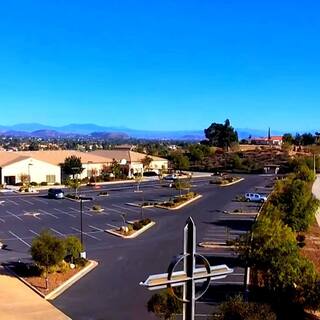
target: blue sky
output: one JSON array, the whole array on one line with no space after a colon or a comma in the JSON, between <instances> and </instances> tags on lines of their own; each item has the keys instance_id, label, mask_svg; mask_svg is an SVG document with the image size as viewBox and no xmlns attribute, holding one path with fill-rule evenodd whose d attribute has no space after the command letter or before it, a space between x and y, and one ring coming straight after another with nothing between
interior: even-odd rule
<instances>
[{"instance_id":1,"label":"blue sky","mask_svg":"<svg viewBox=\"0 0 320 320\"><path fill-rule=\"evenodd\" d=\"M109 126L123 126L140 129L157 130L203 129L213 122L219 122L228 117L235 127L264 129L270 126L278 130L319 129L320 106L320 20L318 16L320 5L318 1L310 0L298 1L178 0L145 1L139 0L85 0L26 1L11 0L0 2L0 125L8 125L22 122L37 122L50 125L62 125L70 123L93 123Z\"/></svg>"}]
</instances>

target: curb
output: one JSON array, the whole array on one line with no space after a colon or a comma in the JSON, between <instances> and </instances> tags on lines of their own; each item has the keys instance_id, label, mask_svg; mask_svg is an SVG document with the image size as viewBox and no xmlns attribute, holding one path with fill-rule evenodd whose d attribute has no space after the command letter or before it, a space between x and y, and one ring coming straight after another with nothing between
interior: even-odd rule
<instances>
[{"instance_id":1,"label":"curb","mask_svg":"<svg viewBox=\"0 0 320 320\"><path fill-rule=\"evenodd\" d=\"M82 269L81 271L74 275L58 287L46 295L33 286L23 278L19 276L12 270L9 267L5 266L4 267L6 270L17 278L36 293L46 300L53 300L63 293L64 292L83 277L91 271L98 266L98 262L97 262L93 260L89 260L89 265Z\"/></svg>"},{"instance_id":2,"label":"curb","mask_svg":"<svg viewBox=\"0 0 320 320\"><path fill-rule=\"evenodd\" d=\"M177 210L182 208L203 197L202 195L200 195L196 196L197 197L191 199L176 207L170 208L171 207L167 207L160 205L156 205L155 207L164 209L172 211L173 210Z\"/></svg>"},{"instance_id":3,"label":"curb","mask_svg":"<svg viewBox=\"0 0 320 320\"><path fill-rule=\"evenodd\" d=\"M236 247L234 246L229 246L224 242L201 242L197 245L204 248L219 248L230 249L232 250Z\"/></svg>"},{"instance_id":4,"label":"curb","mask_svg":"<svg viewBox=\"0 0 320 320\"><path fill-rule=\"evenodd\" d=\"M244 180L244 178L240 178L239 180L226 184L222 184L218 186L223 187L224 187L233 185L240 182Z\"/></svg>"},{"instance_id":5,"label":"curb","mask_svg":"<svg viewBox=\"0 0 320 320\"><path fill-rule=\"evenodd\" d=\"M156 224L153 220L152 222L151 222L147 225L143 227L135 232L128 236L122 235L114 231L112 230L114 229L108 229L104 231L106 232L116 236L120 237L124 239L131 239L135 238L152 227Z\"/></svg>"},{"instance_id":6,"label":"curb","mask_svg":"<svg viewBox=\"0 0 320 320\"><path fill-rule=\"evenodd\" d=\"M253 213L249 212L224 212L227 214L232 215L247 216L255 216L259 213L257 212L251 212Z\"/></svg>"}]
</instances>

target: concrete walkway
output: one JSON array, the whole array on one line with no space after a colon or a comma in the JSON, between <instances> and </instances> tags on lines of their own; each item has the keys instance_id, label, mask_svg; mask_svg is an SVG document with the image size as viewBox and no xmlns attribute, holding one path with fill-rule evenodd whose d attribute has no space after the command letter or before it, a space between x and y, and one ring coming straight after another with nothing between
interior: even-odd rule
<instances>
[{"instance_id":1,"label":"concrete walkway","mask_svg":"<svg viewBox=\"0 0 320 320\"><path fill-rule=\"evenodd\" d=\"M37 294L15 277L11 275L1 266L0 269L0 319L13 320L68 320L72 319L63 314L63 313Z\"/></svg>"},{"instance_id":2,"label":"concrete walkway","mask_svg":"<svg viewBox=\"0 0 320 320\"><path fill-rule=\"evenodd\" d=\"M320 175L317 175L317 177L314 183L312 188L312 192L315 197L320 200ZM320 208L319 208L317 213L316 214L316 219L319 226L320 226Z\"/></svg>"}]
</instances>

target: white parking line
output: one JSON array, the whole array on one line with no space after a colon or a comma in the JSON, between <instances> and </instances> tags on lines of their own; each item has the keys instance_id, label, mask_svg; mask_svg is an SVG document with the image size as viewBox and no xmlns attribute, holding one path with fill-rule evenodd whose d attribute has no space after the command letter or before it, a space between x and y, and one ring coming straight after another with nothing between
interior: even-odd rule
<instances>
[{"instance_id":1,"label":"white parking line","mask_svg":"<svg viewBox=\"0 0 320 320\"><path fill-rule=\"evenodd\" d=\"M0 221L4 223L5 223L5 220L1 218L0 217Z\"/></svg>"},{"instance_id":2,"label":"white parking line","mask_svg":"<svg viewBox=\"0 0 320 320\"><path fill-rule=\"evenodd\" d=\"M44 210L40 209L41 210L37 210L45 214L46 215L48 215L54 217L55 219L59 219L59 217L55 216L55 215L48 212Z\"/></svg>"},{"instance_id":3,"label":"white parking line","mask_svg":"<svg viewBox=\"0 0 320 320\"><path fill-rule=\"evenodd\" d=\"M26 246L30 247L32 246L17 235L11 231L9 231L10 234L20 241L26 245Z\"/></svg>"},{"instance_id":4,"label":"white parking line","mask_svg":"<svg viewBox=\"0 0 320 320\"><path fill-rule=\"evenodd\" d=\"M49 204L48 201L46 201L42 199L35 199L35 200L44 204L48 204L47 205Z\"/></svg>"},{"instance_id":5,"label":"white parking line","mask_svg":"<svg viewBox=\"0 0 320 320\"><path fill-rule=\"evenodd\" d=\"M7 213L21 221L23 221L23 219L18 216L7 210L6 213Z\"/></svg>"},{"instance_id":6,"label":"white parking line","mask_svg":"<svg viewBox=\"0 0 320 320\"><path fill-rule=\"evenodd\" d=\"M106 225L111 227L114 228L118 228L120 227L110 224L107 223Z\"/></svg>"},{"instance_id":7,"label":"white parking line","mask_svg":"<svg viewBox=\"0 0 320 320\"><path fill-rule=\"evenodd\" d=\"M98 231L104 232L104 230L100 228L90 225L88 225L89 227Z\"/></svg>"},{"instance_id":8,"label":"white parking line","mask_svg":"<svg viewBox=\"0 0 320 320\"><path fill-rule=\"evenodd\" d=\"M70 207L69 209L75 212L80 213L80 210L78 209L72 208ZM89 213L84 210L83 209L83 214L88 215L86 216L91 216L93 215Z\"/></svg>"},{"instance_id":9,"label":"white parking line","mask_svg":"<svg viewBox=\"0 0 320 320\"><path fill-rule=\"evenodd\" d=\"M33 205L35 204L33 203L32 202L21 198L20 200L28 204Z\"/></svg>"},{"instance_id":10,"label":"white parking line","mask_svg":"<svg viewBox=\"0 0 320 320\"><path fill-rule=\"evenodd\" d=\"M29 229L30 232L38 236L39 236L39 233L36 232L31 229Z\"/></svg>"},{"instance_id":11,"label":"white parking line","mask_svg":"<svg viewBox=\"0 0 320 320\"><path fill-rule=\"evenodd\" d=\"M140 207L136 207L138 208L135 210L131 208L127 207L123 207L118 205L113 204L112 207L118 208L125 211L130 211L136 213L139 211L137 209L141 210L140 209Z\"/></svg>"},{"instance_id":12,"label":"white parking line","mask_svg":"<svg viewBox=\"0 0 320 320\"><path fill-rule=\"evenodd\" d=\"M102 241L100 239L94 236L93 236L86 232L82 232L84 234L89 237L99 241ZM72 230L82 233L80 232L82 231L74 227L71 227L71 229L74 229Z\"/></svg>"},{"instance_id":13,"label":"white parking line","mask_svg":"<svg viewBox=\"0 0 320 320\"><path fill-rule=\"evenodd\" d=\"M64 237L66 236L66 235L53 228L51 228L49 229L56 233Z\"/></svg>"},{"instance_id":14,"label":"white parking line","mask_svg":"<svg viewBox=\"0 0 320 320\"><path fill-rule=\"evenodd\" d=\"M20 205L16 202L12 200L10 200L8 199L7 201L14 204L14 205L18 206Z\"/></svg>"},{"instance_id":15,"label":"white parking line","mask_svg":"<svg viewBox=\"0 0 320 320\"><path fill-rule=\"evenodd\" d=\"M74 218L75 218L77 217L73 214L68 213L62 210L55 208L54 209L54 210L60 213L65 214Z\"/></svg>"}]
</instances>

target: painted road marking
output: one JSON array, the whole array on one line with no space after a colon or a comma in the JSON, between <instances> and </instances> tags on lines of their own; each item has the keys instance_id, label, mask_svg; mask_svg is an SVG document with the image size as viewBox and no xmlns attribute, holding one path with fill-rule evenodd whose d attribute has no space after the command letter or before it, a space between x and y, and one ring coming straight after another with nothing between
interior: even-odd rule
<instances>
[{"instance_id":1,"label":"painted road marking","mask_svg":"<svg viewBox=\"0 0 320 320\"><path fill-rule=\"evenodd\" d=\"M23 221L23 219L11 212L7 210L6 213L7 213L12 216L16 218L21 221Z\"/></svg>"},{"instance_id":2,"label":"painted road marking","mask_svg":"<svg viewBox=\"0 0 320 320\"><path fill-rule=\"evenodd\" d=\"M39 233L38 233L31 229L29 229L30 232L38 236L39 236Z\"/></svg>"},{"instance_id":3,"label":"painted road marking","mask_svg":"<svg viewBox=\"0 0 320 320\"><path fill-rule=\"evenodd\" d=\"M14 205L18 206L20 205L16 202L12 200L10 200L8 199L7 201L14 204Z\"/></svg>"},{"instance_id":4,"label":"painted road marking","mask_svg":"<svg viewBox=\"0 0 320 320\"><path fill-rule=\"evenodd\" d=\"M60 219L58 217L53 214L50 213L44 210L40 209L39 211L40 211L46 215L48 215L54 217L56 219Z\"/></svg>"},{"instance_id":5,"label":"painted road marking","mask_svg":"<svg viewBox=\"0 0 320 320\"><path fill-rule=\"evenodd\" d=\"M0 221L4 223L5 223L5 220L1 218L0 217Z\"/></svg>"},{"instance_id":6,"label":"painted road marking","mask_svg":"<svg viewBox=\"0 0 320 320\"><path fill-rule=\"evenodd\" d=\"M130 212L138 213L140 209L140 207L136 207L138 208L135 210L131 208L127 207L123 207L118 205L114 205L113 203L112 207L118 208L126 211L132 211Z\"/></svg>"},{"instance_id":7,"label":"painted road marking","mask_svg":"<svg viewBox=\"0 0 320 320\"><path fill-rule=\"evenodd\" d=\"M66 235L53 228L51 228L49 229L56 233L64 237L66 236Z\"/></svg>"},{"instance_id":8,"label":"painted road marking","mask_svg":"<svg viewBox=\"0 0 320 320\"><path fill-rule=\"evenodd\" d=\"M75 212L80 213L80 210L79 209L75 209L70 207L69 209ZM93 215L84 211L86 210L83 210L83 214L90 216L91 216Z\"/></svg>"},{"instance_id":9,"label":"painted road marking","mask_svg":"<svg viewBox=\"0 0 320 320\"><path fill-rule=\"evenodd\" d=\"M20 200L28 204L33 205L35 204L33 203L32 202L21 198Z\"/></svg>"},{"instance_id":10,"label":"painted road marking","mask_svg":"<svg viewBox=\"0 0 320 320\"><path fill-rule=\"evenodd\" d=\"M31 245L25 241L20 237L13 232L11 231L9 231L10 234L20 241L26 245L26 246L31 247Z\"/></svg>"},{"instance_id":11,"label":"painted road marking","mask_svg":"<svg viewBox=\"0 0 320 320\"><path fill-rule=\"evenodd\" d=\"M83 231L82 233L89 237L99 241L102 241L100 239L88 233ZM71 227L72 230L73 228L73 230L81 233L81 230L78 229L74 227Z\"/></svg>"},{"instance_id":12,"label":"painted road marking","mask_svg":"<svg viewBox=\"0 0 320 320\"><path fill-rule=\"evenodd\" d=\"M89 227L98 231L104 232L104 230L100 228L90 225L88 225Z\"/></svg>"},{"instance_id":13,"label":"painted road marking","mask_svg":"<svg viewBox=\"0 0 320 320\"><path fill-rule=\"evenodd\" d=\"M73 214L68 213L62 210L55 208L54 209L54 210L60 213L65 214L74 218L75 218L77 217Z\"/></svg>"},{"instance_id":14,"label":"painted road marking","mask_svg":"<svg viewBox=\"0 0 320 320\"><path fill-rule=\"evenodd\" d=\"M46 201L42 199L34 199L37 201L43 203L47 205L49 204L48 201Z\"/></svg>"}]
</instances>

